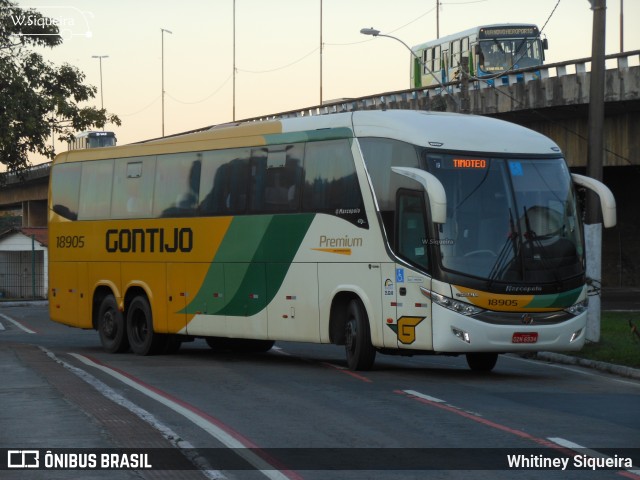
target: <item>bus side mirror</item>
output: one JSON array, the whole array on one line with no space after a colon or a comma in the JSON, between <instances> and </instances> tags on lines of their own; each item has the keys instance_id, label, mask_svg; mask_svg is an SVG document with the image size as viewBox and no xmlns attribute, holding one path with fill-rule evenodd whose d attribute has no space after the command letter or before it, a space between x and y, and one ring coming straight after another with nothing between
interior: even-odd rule
<instances>
[{"instance_id":1,"label":"bus side mirror","mask_svg":"<svg viewBox=\"0 0 640 480\"><path fill-rule=\"evenodd\" d=\"M438 223L442 224L446 223L446 193L442 184L435 176L421 169L409 167L391 167L392 171L397 174L413 179L422 185L428 196L431 215L431 219L434 223Z\"/></svg>"},{"instance_id":2,"label":"bus side mirror","mask_svg":"<svg viewBox=\"0 0 640 480\"><path fill-rule=\"evenodd\" d=\"M572 173L571 175L574 183L584 187L596 193L600 199L603 221L603 226L606 228L614 227L616 224L616 204L615 199L610 189L602 183L590 177Z\"/></svg>"},{"instance_id":3,"label":"bus side mirror","mask_svg":"<svg viewBox=\"0 0 640 480\"><path fill-rule=\"evenodd\" d=\"M474 47L474 53L477 55L481 54L480 53L480 46L479 44L475 44Z\"/></svg>"},{"instance_id":4,"label":"bus side mirror","mask_svg":"<svg viewBox=\"0 0 640 480\"><path fill-rule=\"evenodd\" d=\"M549 39L546 38L542 39L542 46L543 50L547 50L548 48L548 40Z\"/></svg>"}]
</instances>

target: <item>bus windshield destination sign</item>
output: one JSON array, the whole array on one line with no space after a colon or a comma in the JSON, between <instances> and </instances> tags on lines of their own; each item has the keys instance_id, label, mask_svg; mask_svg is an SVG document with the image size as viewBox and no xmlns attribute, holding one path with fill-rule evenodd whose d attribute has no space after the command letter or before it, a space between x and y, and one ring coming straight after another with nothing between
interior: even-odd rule
<instances>
[{"instance_id":1,"label":"bus windshield destination sign","mask_svg":"<svg viewBox=\"0 0 640 480\"><path fill-rule=\"evenodd\" d=\"M454 168L463 168L484 169L487 167L487 161L484 159L453 159L453 164Z\"/></svg>"},{"instance_id":2,"label":"bus windshield destination sign","mask_svg":"<svg viewBox=\"0 0 640 480\"><path fill-rule=\"evenodd\" d=\"M534 26L519 26L515 27L484 28L479 29L479 38L482 39L492 38L537 37L538 35L538 29Z\"/></svg>"}]
</instances>

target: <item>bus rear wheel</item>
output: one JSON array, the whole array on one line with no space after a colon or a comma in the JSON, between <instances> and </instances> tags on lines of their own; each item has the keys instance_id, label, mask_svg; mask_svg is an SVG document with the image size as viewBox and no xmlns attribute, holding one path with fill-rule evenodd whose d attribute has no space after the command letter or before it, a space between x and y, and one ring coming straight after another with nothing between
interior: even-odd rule
<instances>
[{"instance_id":1,"label":"bus rear wheel","mask_svg":"<svg viewBox=\"0 0 640 480\"><path fill-rule=\"evenodd\" d=\"M354 299L349 302L347 309L347 319L345 323L345 347L347 363L350 370L370 370L373 365L376 355L376 351L371 342L370 329L367 315L360 299Z\"/></svg>"},{"instance_id":2,"label":"bus rear wheel","mask_svg":"<svg viewBox=\"0 0 640 480\"><path fill-rule=\"evenodd\" d=\"M104 350L109 353L119 353L128 350L129 346L123 314L120 311L114 296L110 293L101 301L98 313L98 322L97 326L101 343Z\"/></svg>"},{"instance_id":3,"label":"bus rear wheel","mask_svg":"<svg viewBox=\"0 0 640 480\"><path fill-rule=\"evenodd\" d=\"M467 363L472 371L481 372L490 372L495 366L497 362L498 357L498 353L467 353L466 356Z\"/></svg>"},{"instance_id":4,"label":"bus rear wheel","mask_svg":"<svg viewBox=\"0 0 640 480\"><path fill-rule=\"evenodd\" d=\"M135 296L127 308L127 335L132 350L135 354L142 355L152 355L160 352L164 349L166 341L166 336L154 332L152 315L150 306L145 296Z\"/></svg>"}]
</instances>

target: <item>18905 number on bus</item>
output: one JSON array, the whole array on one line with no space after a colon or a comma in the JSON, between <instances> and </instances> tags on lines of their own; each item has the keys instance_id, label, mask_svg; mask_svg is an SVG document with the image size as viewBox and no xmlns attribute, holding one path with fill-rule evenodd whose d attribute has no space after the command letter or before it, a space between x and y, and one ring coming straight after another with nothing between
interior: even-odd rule
<instances>
[{"instance_id":1,"label":"18905 number on bus","mask_svg":"<svg viewBox=\"0 0 640 480\"><path fill-rule=\"evenodd\" d=\"M78 236L74 235L73 236L69 235L70 236L56 236L56 248L83 248L85 245L85 236L83 235Z\"/></svg>"}]
</instances>

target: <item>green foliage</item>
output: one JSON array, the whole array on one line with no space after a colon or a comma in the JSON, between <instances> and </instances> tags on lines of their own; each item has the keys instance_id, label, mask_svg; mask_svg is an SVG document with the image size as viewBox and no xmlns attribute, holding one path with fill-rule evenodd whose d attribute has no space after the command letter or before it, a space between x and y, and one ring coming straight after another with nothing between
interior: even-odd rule
<instances>
[{"instance_id":1,"label":"green foliage","mask_svg":"<svg viewBox=\"0 0 640 480\"><path fill-rule=\"evenodd\" d=\"M620 365L624 365L640 369L640 338L633 330L633 325L640 329L640 312L602 312L601 319L601 329L600 342L588 344L580 351L571 354L580 357Z\"/></svg>"},{"instance_id":2,"label":"green foliage","mask_svg":"<svg viewBox=\"0 0 640 480\"><path fill-rule=\"evenodd\" d=\"M57 25L33 9L25 10L8 0L0 0L0 162L6 165L9 171L25 169L29 164L28 153L37 153L52 159L54 152L48 140L52 135L65 142L73 138L73 132L85 130L95 127L102 128L108 123L121 124L120 118L104 110L79 105L95 97L97 88L84 84L85 75L74 66L67 64L56 66L31 49L38 47L54 47L63 43ZM29 16L32 22L17 22L17 18Z\"/></svg>"}]
</instances>

